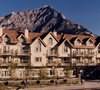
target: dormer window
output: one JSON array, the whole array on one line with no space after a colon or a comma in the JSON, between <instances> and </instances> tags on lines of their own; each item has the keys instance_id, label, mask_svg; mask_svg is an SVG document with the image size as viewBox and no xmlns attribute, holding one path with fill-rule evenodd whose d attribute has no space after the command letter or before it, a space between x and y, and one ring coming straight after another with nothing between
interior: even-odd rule
<instances>
[{"instance_id":1,"label":"dormer window","mask_svg":"<svg viewBox=\"0 0 100 90\"><path fill-rule=\"evenodd\" d=\"M38 39L38 44L37 51L40 52L41 52L41 43Z\"/></svg>"},{"instance_id":2,"label":"dormer window","mask_svg":"<svg viewBox=\"0 0 100 90\"><path fill-rule=\"evenodd\" d=\"M75 41L75 45L81 45L81 43L80 39L78 39Z\"/></svg>"},{"instance_id":3,"label":"dormer window","mask_svg":"<svg viewBox=\"0 0 100 90\"><path fill-rule=\"evenodd\" d=\"M10 38L6 35L3 40L5 43L10 43Z\"/></svg>"},{"instance_id":4,"label":"dormer window","mask_svg":"<svg viewBox=\"0 0 100 90\"><path fill-rule=\"evenodd\" d=\"M24 37L22 37L24 36L20 37L19 42L21 43L25 43L26 41Z\"/></svg>"},{"instance_id":5,"label":"dormer window","mask_svg":"<svg viewBox=\"0 0 100 90\"><path fill-rule=\"evenodd\" d=\"M100 53L100 44L98 47L98 53Z\"/></svg>"},{"instance_id":6,"label":"dormer window","mask_svg":"<svg viewBox=\"0 0 100 90\"><path fill-rule=\"evenodd\" d=\"M49 38L49 44L52 45L53 45L53 39L51 38Z\"/></svg>"},{"instance_id":7,"label":"dormer window","mask_svg":"<svg viewBox=\"0 0 100 90\"><path fill-rule=\"evenodd\" d=\"M41 43L38 39L38 45L36 47L36 52L41 52Z\"/></svg>"},{"instance_id":8,"label":"dormer window","mask_svg":"<svg viewBox=\"0 0 100 90\"><path fill-rule=\"evenodd\" d=\"M87 42L87 46L93 46L93 41L92 40L88 40Z\"/></svg>"},{"instance_id":9,"label":"dormer window","mask_svg":"<svg viewBox=\"0 0 100 90\"><path fill-rule=\"evenodd\" d=\"M68 52L68 50L66 42L65 41L64 48L64 52Z\"/></svg>"},{"instance_id":10,"label":"dormer window","mask_svg":"<svg viewBox=\"0 0 100 90\"><path fill-rule=\"evenodd\" d=\"M64 48L64 52L68 52L68 49L65 45Z\"/></svg>"}]
</instances>

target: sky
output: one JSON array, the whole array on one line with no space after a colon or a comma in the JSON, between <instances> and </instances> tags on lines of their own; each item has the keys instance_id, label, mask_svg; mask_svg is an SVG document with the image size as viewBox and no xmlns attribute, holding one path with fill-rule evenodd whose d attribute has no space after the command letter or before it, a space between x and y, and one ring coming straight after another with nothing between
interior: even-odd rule
<instances>
[{"instance_id":1,"label":"sky","mask_svg":"<svg viewBox=\"0 0 100 90\"><path fill-rule=\"evenodd\" d=\"M74 23L76 23L82 25L90 31L94 33L95 34L100 35L100 0L0 0L0 16L4 16L4 15L8 14L13 11L20 11L32 9L39 8L43 6L44 5L49 5L65 15L65 17L69 19Z\"/></svg>"}]
</instances>

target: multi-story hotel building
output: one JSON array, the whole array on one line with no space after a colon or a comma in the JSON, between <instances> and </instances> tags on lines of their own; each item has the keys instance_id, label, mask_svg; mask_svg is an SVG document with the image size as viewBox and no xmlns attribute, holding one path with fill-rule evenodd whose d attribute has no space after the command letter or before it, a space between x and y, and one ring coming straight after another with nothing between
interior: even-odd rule
<instances>
[{"instance_id":1,"label":"multi-story hotel building","mask_svg":"<svg viewBox=\"0 0 100 90\"><path fill-rule=\"evenodd\" d=\"M20 79L26 79L47 78L51 78L55 77L58 78L62 78L66 77L66 74L67 70L71 68L74 74L75 71L77 75L79 73L78 71L87 67L96 66L100 64L100 37L91 36L87 35L77 35L63 34L59 34L55 32L49 32L44 34L32 32L30 32L26 29L24 33L22 32L17 32L14 30L8 30L0 28L0 78L1 80Z\"/></svg>"}]
</instances>

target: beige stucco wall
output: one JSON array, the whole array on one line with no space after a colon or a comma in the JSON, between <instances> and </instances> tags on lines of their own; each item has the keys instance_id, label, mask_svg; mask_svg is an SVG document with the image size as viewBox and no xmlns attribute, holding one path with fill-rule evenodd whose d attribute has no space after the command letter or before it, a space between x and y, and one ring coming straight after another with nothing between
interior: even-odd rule
<instances>
[{"instance_id":1,"label":"beige stucco wall","mask_svg":"<svg viewBox=\"0 0 100 90\"><path fill-rule=\"evenodd\" d=\"M36 49L37 48L39 47L37 47L39 43L38 42L39 39L36 39L31 45L31 65L34 66L45 66L47 62L46 55L46 48L41 42L41 52L37 52ZM36 62L36 57L41 57L42 59L42 61L40 62Z\"/></svg>"},{"instance_id":2,"label":"beige stucco wall","mask_svg":"<svg viewBox=\"0 0 100 90\"><path fill-rule=\"evenodd\" d=\"M67 46L67 52L64 52L64 45L65 47L64 43L64 41L58 48L58 53L59 57L69 57L70 55L70 49L67 45L66 48Z\"/></svg>"}]
</instances>

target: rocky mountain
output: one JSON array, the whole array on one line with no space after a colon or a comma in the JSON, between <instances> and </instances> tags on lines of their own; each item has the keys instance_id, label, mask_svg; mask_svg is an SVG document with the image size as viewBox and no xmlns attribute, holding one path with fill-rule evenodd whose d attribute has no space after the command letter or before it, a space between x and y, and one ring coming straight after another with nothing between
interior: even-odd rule
<instances>
[{"instance_id":1,"label":"rocky mountain","mask_svg":"<svg viewBox=\"0 0 100 90\"><path fill-rule=\"evenodd\" d=\"M35 32L39 32L44 33L50 31L55 31L59 33L63 33L76 34L89 34L89 35L93 33L91 32L85 28L81 25L75 24L70 21L71 20L66 19L66 17L62 14L56 10L51 7L47 5L46 5L41 8L39 8L34 10L30 10L17 12L13 12L3 17L0 17L0 26L6 28L14 28L14 29L23 31L26 27L27 28L31 31Z\"/></svg>"}]
</instances>

